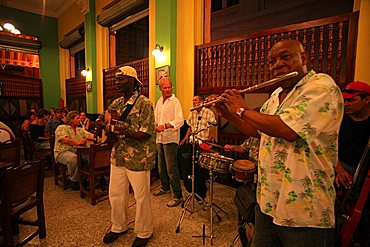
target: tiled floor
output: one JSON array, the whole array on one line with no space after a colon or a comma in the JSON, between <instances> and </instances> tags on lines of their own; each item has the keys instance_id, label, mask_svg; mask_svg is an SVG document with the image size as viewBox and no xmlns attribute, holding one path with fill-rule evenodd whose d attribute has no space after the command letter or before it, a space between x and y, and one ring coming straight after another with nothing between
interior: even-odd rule
<instances>
[{"instance_id":1,"label":"tiled floor","mask_svg":"<svg viewBox=\"0 0 370 247\"><path fill-rule=\"evenodd\" d=\"M54 185L53 179L50 175L45 178L45 185L44 200L47 230L47 237L41 240L37 237L32 240L28 246L108 246L102 242L102 238L106 232L110 227L110 207L108 199L100 202L95 206L91 205L87 198L81 199L78 191L63 190L61 186ZM203 246L203 241L202 237L192 237L202 235L203 225L205 225L206 235L210 235L210 211L195 203L194 213L186 212L185 216L180 228L180 232L176 233L177 224L183 209L179 206L174 208L167 208L166 203L171 199L171 195L168 194L158 197L151 196L155 228L154 233L147 246ZM219 221L215 216L213 222L213 246L231 246L233 240L237 233L237 210L233 201L236 189L229 187L214 182L214 202L228 213L220 213L221 220ZM110 246L130 246L135 237L134 231L130 230L128 234L120 238ZM131 194L129 214L132 221L130 228L134 228L134 222L135 202ZM160 187L160 181L153 178L151 188L152 192ZM204 238L205 245L210 247L211 243L209 238ZM240 241L234 246L241 246ZM26 230L21 228L22 235ZM34 214L30 214L25 217L30 217ZM209 195L207 195L207 200L209 200Z\"/></svg>"}]
</instances>

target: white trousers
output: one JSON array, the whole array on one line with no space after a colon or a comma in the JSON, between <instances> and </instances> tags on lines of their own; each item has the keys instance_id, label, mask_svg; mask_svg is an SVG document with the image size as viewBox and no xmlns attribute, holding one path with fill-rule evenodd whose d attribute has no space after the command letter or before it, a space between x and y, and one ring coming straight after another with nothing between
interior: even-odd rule
<instances>
[{"instance_id":1,"label":"white trousers","mask_svg":"<svg viewBox=\"0 0 370 247\"><path fill-rule=\"evenodd\" d=\"M150 238L153 232L153 224L151 208L150 193L150 170L142 171L131 171L121 166L111 165L110 183L109 190L109 198L111 206L111 219L112 223L111 232L122 232L128 230L128 221L127 217L129 196L129 188L130 182L133 189L136 202L135 231L137 237L144 238Z\"/></svg>"}]
</instances>

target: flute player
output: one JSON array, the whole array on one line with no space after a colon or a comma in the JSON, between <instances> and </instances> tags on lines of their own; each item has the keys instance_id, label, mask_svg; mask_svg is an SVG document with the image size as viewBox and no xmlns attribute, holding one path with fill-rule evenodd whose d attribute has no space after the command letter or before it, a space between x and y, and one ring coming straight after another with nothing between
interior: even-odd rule
<instances>
[{"instance_id":1,"label":"flute player","mask_svg":"<svg viewBox=\"0 0 370 247\"><path fill-rule=\"evenodd\" d=\"M334 181L334 169L338 159L338 133L343 114L343 100L340 90L333 80L329 75L307 70L308 56L301 43L295 40L282 40L275 44L271 49L268 56L268 67L273 78L294 71L298 72L297 76L280 83L280 87L275 90L264 104L259 113L250 109L238 91L233 89L227 90L221 95L221 102L214 104L217 111L243 134L260 138L257 198L257 205L255 209L255 246L334 246L334 202L335 198ZM212 100L216 97L211 97L207 100Z\"/></svg>"}]
</instances>

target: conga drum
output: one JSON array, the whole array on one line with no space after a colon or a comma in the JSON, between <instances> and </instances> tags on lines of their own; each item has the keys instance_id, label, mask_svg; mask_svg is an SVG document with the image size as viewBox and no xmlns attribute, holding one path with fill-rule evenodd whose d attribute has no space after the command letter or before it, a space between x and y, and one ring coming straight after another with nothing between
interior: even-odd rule
<instances>
[{"instance_id":1,"label":"conga drum","mask_svg":"<svg viewBox=\"0 0 370 247\"><path fill-rule=\"evenodd\" d=\"M232 178L239 182L248 183L254 183L256 179L255 178L257 170L255 165L252 161L248 160L237 160L232 164L231 168Z\"/></svg>"}]
</instances>

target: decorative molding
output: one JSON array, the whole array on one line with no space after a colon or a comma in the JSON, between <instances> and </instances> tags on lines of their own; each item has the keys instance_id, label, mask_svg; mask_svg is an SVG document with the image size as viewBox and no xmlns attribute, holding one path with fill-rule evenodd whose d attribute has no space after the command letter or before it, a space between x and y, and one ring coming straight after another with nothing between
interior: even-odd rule
<instances>
[{"instance_id":1,"label":"decorative molding","mask_svg":"<svg viewBox=\"0 0 370 247\"><path fill-rule=\"evenodd\" d=\"M80 7L81 11L81 13L85 14L84 15L88 13L89 11L89 4L88 0L73 0L74 3Z\"/></svg>"}]
</instances>

